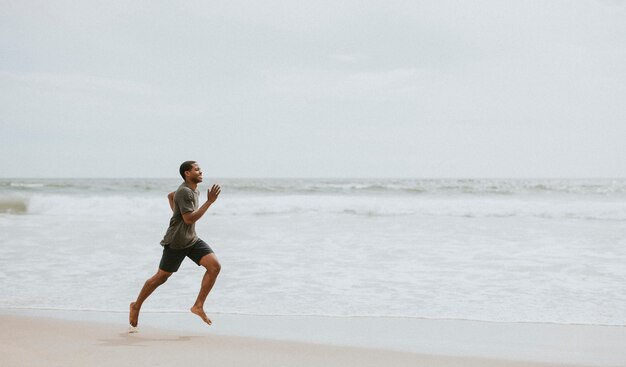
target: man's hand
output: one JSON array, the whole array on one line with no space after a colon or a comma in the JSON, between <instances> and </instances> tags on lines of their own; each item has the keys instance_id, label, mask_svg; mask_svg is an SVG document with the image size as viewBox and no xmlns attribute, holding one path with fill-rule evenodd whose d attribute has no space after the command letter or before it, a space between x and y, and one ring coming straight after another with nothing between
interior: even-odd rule
<instances>
[{"instance_id":1,"label":"man's hand","mask_svg":"<svg viewBox=\"0 0 626 367\"><path fill-rule=\"evenodd\" d=\"M208 192L207 197L207 201L211 204L216 201L221 191L221 189L219 185L215 185L215 183L210 190Z\"/></svg>"}]
</instances>

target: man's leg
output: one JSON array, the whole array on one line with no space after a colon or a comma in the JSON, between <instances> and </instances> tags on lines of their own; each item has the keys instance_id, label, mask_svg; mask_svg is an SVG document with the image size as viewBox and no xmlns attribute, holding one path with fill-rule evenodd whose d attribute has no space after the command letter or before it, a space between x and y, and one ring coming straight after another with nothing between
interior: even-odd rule
<instances>
[{"instance_id":1,"label":"man's leg","mask_svg":"<svg viewBox=\"0 0 626 367\"><path fill-rule=\"evenodd\" d=\"M157 273L146 281L139 294L136 301L130 304L129 320L130 326L136 327L138 323L139 312L144 301L152 294L154 290L167 281L167 280L172 274L171 272L167 272L161 269L158 269Z\"/></svg>"},{"instance_id":2,"label":"man's leg","mask_svg":"<svg viewBox=\"0 0 626 367\"><path fill-rule=\"evenodd\" d=\"M206 270L201 283L201 287L197 298L191 309L191 312L201 317L203 321L210 325L212 323L204 311L204 304L206 299L214 284L221 269L221 266L214 253L210 253L200 258L199 265L203 266Z\"/></svg>"}]
</instances>

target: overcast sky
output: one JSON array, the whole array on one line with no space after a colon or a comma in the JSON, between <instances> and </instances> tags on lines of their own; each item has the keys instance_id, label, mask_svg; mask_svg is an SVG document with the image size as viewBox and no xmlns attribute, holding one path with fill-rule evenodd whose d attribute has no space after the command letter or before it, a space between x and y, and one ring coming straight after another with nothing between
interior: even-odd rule
<instances>
[{"instance_id":1,"label":"overcast sky","mask_svg":"<svg viewBox=\"0 0 626 367\"><path fill-rule=\"evenodd\" d=\"M176 177L179 164L186 159L198 159L207 176L224 177L626 177L626 1L282 1L0 1L0 177Z\"/></svg>"}]
</instances>

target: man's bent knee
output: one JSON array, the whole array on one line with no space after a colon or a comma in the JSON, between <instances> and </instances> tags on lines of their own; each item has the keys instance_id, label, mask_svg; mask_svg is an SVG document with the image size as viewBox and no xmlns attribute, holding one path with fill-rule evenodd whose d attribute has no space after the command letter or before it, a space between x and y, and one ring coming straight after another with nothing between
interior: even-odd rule
<instances>
[{"instance_id":1,"label":"man's bent knee","mask_svg":"<svg viewBox=\"0 0 626 367\"><path fill-rule=\"evenodd\" d=\"M221 269L221 264L218 262L217 261L214 265L214 266L212 270L215 275L218 275L220 273Z\"/></svg>"},{"instance_id":2,"label":"man's bent knee","mask_svg":"<svg viewBox=\"0 0 626 367\"><path fill-rule=\"evenodd\" d=\"M200 259L199 264L204 267L208 271L216 276L217 275L218 275L221 269L221 265L214 253L212 253L204 256Z\"/></svg>"}]
</instances>

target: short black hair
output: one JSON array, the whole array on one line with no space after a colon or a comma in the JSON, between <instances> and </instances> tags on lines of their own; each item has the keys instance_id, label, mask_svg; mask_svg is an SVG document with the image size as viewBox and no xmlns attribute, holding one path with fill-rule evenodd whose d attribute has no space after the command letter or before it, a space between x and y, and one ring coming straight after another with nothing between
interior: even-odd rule
<instances>
[{"instance_id":1,"label":"short black hair","mask_svg":"<svg viewBox=\"0 0 626 367\"><path fill-rule=\"evenodd\" d=\"M185 179L185 174L183 174L187 171L190 171L192 168L193 164L196 164L196 161L184 161L180 166L179 172L183 179L184 181Z\"/></svg>"}]
</instances>

